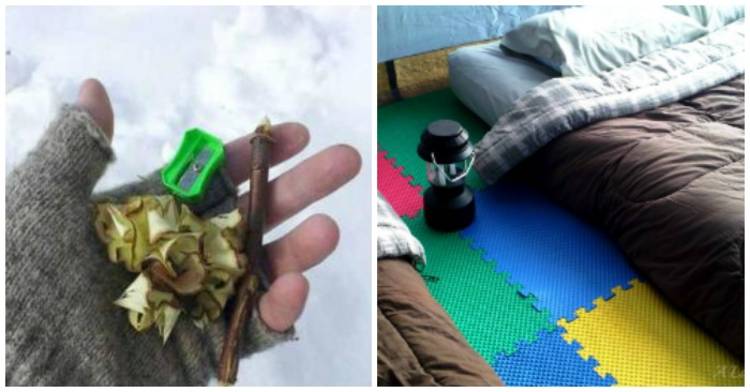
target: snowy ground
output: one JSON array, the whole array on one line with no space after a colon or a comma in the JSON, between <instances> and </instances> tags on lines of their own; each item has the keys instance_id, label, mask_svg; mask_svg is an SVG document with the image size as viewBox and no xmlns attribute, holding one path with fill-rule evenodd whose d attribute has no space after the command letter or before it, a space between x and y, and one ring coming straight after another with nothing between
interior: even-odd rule
<instances>
[{"instance_id":1,"label":"snowy ground","mask_svg":"<svg viewBox=\"0 0 750 392\"><path fill-rule=\"evenodd\" d=\"M6 10L6 99L7 103L6 172L19 162L34 145L62 101L74 101L79 82L88 77L98 77L108 89L115 113L115 135L113 144L118 160L108 170L97 189L135 180L137 175L149 172L171 157L183 130L198 125L229 141L249 130L266 113L274 121L296 120L307 124L312 134L310 146L296 159L271 172L276 175L323 147L338 143L350 143L362 153L364 165L359 176L336 194L318 203L269 234L268 240L273 240L314 212L327 212L339 222L342 237L337 251L324 263L307 274L312 289L305 312L297 325L300 340L241 362L239 384L274 385L369 385L371 381L371 189L371 87L370 12L368 7L275 8L25 8L11 7Z\"/></svg>"}]
</instances>

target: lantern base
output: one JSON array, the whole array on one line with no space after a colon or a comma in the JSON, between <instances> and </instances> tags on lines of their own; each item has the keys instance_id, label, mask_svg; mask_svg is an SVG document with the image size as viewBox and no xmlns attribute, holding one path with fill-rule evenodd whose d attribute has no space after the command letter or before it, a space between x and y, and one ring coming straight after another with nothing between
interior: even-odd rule
<instances>
[{"instance_id":1,"label":"lantern base","mask_svg":"<svg viewBox=\"0 0 750 392\"><path fill-rule=\"evenodd\" d=\"M429 187L424 194L424 213L427 225L438 231L445 231L450 232L462 229L470 225L473 221L475 217L475 203L473 193L468 187L454 188L443 188Z\"/></svg>"}]
</instances>

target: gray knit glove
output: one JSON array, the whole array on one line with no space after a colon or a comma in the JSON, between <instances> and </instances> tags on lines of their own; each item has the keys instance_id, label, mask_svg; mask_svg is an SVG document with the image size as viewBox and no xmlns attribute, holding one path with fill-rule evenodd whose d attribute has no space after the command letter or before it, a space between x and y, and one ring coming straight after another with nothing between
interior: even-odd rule
<instances>
[{"instance_id":1,"label":"gray knit glove","mask_svg":"<svg viewBox=\"0 0 750 392\"><path fill-rule=\"evenodd\" d=\"M39 143L23 162L8 177L6 187L6 381L8 385L157 385L166 384L205 385L216 371L227 320L222 316L203 332L182 316L165 345L155 329L139 333L128 324L127 311L112 304L133 280L134 274L108 261L105 248L97 237L93 223L93 200L104 197L117 200L133 194L165 194L156 172L141 182L130 184L92 198L92 189L114 156L106 137L86 111L72 106L64 106ZM293 328L283 333L276 333L265 326L255 310L244 334L241 355L246 356L293 337ZM234 206L236 191L230 186L231 192L198 212L208 215ZM224 316L231 314L231 302L224 311Z\"/></svg>"}]
</instances>

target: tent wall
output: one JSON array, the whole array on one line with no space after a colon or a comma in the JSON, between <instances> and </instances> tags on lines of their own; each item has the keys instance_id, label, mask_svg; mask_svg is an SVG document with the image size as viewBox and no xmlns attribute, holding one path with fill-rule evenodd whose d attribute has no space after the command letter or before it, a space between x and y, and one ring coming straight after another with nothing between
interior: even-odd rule
<instances>
[{"instance_id":1,"label":"tent wall","mask_svg":"<svg viewBox=\"0 0 750 392\"><path fill-rule=\"evenodd\" d=\"M557 9L565 8L565 6L378 6L378 63L403 57L477 41L500 37L505 32L514 27L520 22L531 16Z\"/></svg>"}]
</instances>

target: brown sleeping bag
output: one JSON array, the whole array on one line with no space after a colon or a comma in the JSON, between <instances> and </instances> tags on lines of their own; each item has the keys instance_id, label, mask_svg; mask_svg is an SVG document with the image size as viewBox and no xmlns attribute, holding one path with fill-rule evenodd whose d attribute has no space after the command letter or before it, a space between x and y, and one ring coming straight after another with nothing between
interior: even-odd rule
<instances>
[{"instance_id":1,"label":"brown sleeping bag","mask_svg":"<svg viewBox=\"0 0 750 392\"><path fill-rule=\"evenodd\" d=\"M378 291L378 341L378 386L501 386L502 382L487 363L470 347L449 316L430 294L422 278L409 262L401 260L379 260L377 265Z\"/></svg>"},{"instance_id":2,"label":"brown sleeping bag","mask_svg":"<svg viewBox=\"0 0 750 392\"><path fill-rule=\"evenodd\" d=\"M568 208L604 227L632 263L676 306L706 329L739 358L743 360L744 338L744 75L685 100L633 115L599 122L559 137L536 153L522 170L530 169L532 178L551 196Z\"/></svg>"}]
</instances>

